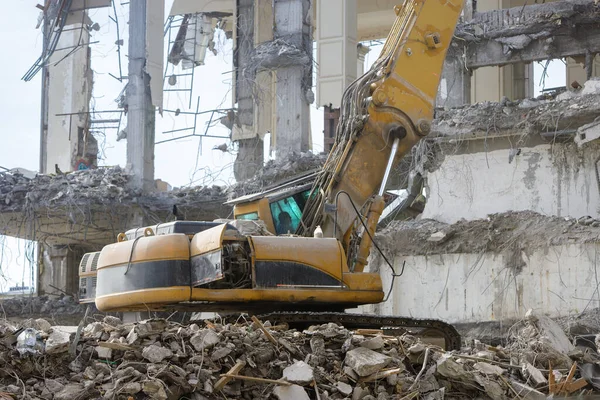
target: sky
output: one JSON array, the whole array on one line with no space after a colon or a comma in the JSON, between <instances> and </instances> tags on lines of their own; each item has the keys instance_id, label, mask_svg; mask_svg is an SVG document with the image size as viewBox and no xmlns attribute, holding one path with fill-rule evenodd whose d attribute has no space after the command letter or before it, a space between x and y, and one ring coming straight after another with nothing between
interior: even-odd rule
<instances>
[{"instance_id":1,"label":"sky","mask_svg":"<svg viewBox=\"0 0 600 400\"><path fill-rule=\"evenodd\" d=\"M2 90L0 98L0 116L2 123L0 130L0 167L9 168L20 167L36 171L39 165L39 148L41 81L39 73L30 83L20 79L41 53L42 43L41 31L35 28L39 14L35 0L12 0L4 5L0 27L0 46L4 50L5 60L0 67L0 79ZM227 184L233 181L232 166L235 156L235 147L228 139L200 138L194 137L155 145L155 177L168 182L173 186ZM214 37L218 54L207 53L205 65L195 69L192 110L189 109L188 93L165 92L163 107L169 110L194 111L199 98L199 111L231 107L232 43L221 32ZM90 19L100 25L100 30L93 33L91 40L100 42L92 45L92 68L94 72L93 110L113 110L117 108L115 100L123 88L123 84L108 74L119 75L119 60L115 43L117 36L116 24L107 17L114 14L112 8L91 10ZM29 269L31 264L28 253L32 245L26 241L0 237L0 292L23 280L30 283ZM99 166L126 165L126 141L116 141L117 130L107 130L94 133L101 146ZM165 112L156 116L156 141L175 138L186 133L163 133L167 131L193 126L193 117ZM127 6L116 1L116 9L119 22L119 35L126 43L121 49L122 74L127 75ZM311 123L313 138L313 151L323 151L323 123L322 110L318 110L312 105L311 110ZM550 77L546 82L546 88L564 84L564 64L558 61L548 69ZM228 136L228 130L218 123L208 129L209 134ZM209 114L197 117L197 133L203 133L208 122ZM367 54L367 66L376 60L380 45ZM539 93L542 67L536 65L536 89ZM181 72L180 68L168 64L166 76ZM228 152L212 149L227 142ZM179 78L179 87L189 87L184 78ZM166 16L173 0L166 0Z\"/></svg>"}]
</instances>

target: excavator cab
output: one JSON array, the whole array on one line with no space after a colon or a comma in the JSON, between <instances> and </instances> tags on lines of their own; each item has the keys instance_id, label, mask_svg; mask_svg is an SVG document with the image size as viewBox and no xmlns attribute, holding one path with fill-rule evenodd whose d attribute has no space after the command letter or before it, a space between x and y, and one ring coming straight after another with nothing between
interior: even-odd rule
<instances>
[{"instance_id":1,"label":"excavator cab","mask_svg":"<svg viewBox=\"0 0 600 400\"><path fill-rule=\"evenodd\" d=\"M276 235L294 234L299 226L304 208L310 194L315 174L311 173L282 183L280 183L260 192L247 195L228 201L226 204L233 206L234 219L249 220L263 220L268 231Z\"/></svg>"}]
</instances>

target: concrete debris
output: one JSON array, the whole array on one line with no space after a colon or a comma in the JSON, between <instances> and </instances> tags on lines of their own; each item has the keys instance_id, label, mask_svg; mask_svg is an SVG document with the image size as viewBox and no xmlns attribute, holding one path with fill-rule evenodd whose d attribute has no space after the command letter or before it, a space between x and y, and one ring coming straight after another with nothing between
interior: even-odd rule
<instances>
[{"instance_id":1,"label":"concrete debris","mask_svg":"<svg viewBox=\"0 0 600 400\"><path fill-rule=\"evenodd\" d=\"M429 242L443 242L447 235L443 232L439 231L434 233L427 239Z\"/></svg>"},{"instance_id":2,"label":"concrete debris","mask_svg":"<svg viewBox=\"0 0 600 400\"><path fill-rule=\"evenodd\" d=\"M312 382L314 378L313 368L309 365L302 361L299 361L287 367L283 371L283 376L287 381L302 385L307 384Z\"/></svg>"},{"instance_id":3,"label":"concrete debris","mask_svg":"<svg viewBox=\"0 0 600 400\"><path fill-rule=\"evenodd\" d=\"M546 400L546 395L522 383L515 380L510 380L510 384L512 388L519 398L526 400Z\"/></svg>"},{"instance_id":4,"label":"concrete debris","mask_svg":"<svg viewBox=\"0 0 600 400\"><path fill-rule=\"evenodd\" d=\"M522 372L523 376L527 379L536 387L540 387L544 386L548 384L548 380L546 378L539 369L536 368L531 364L527 362L522 365Z\"/></svg>"},{"instance_id":5,"label":"concrete debris","mask_svg":"<svg viewBox=\"0 0 600 400\"><path fill-rule=\"evenodd\" d=\"M366 340L360 343L360 346L372 350L377 350L383 348L385 344L385 339L384 341L383 337L378 335L372 338Z\"/></svg>"},{"instance_id":6,"label":"concrete debris","mask_svg":"<svg viewBox=\"0 0 600 400\"><path fill-rule=\"evenodd\" d=\"M327 157L327 153L314 154L310 152L305 152L301 153L292 153L281 159L270 160L260 169L252 179L237 184L230 188L229 193L230 198L241 196L246 194L263 190L286 179L294 177L307 172L320 169L323 165Z\"/></svg>"},{"instance_id":7,"label":"concrete debris","mask_svg":"<svg viewBox=\"0 0 600 400\"><path fill-rule=\"evenodd\" d=\"M349 351L346 355L345 364L349 366L361 377L365 377L378 372L385 367L391 362L391 358L369 349L362 347Z\"/></svg>"},{"instance_id":8,"label":"concrete debris","mask_svg":"<svg viewBox=\"0 0 600 400\"><path fill-rule=\"evenodd\" d=\"M47 354L53 354L62 353L68 351L69 346L71 342L70 339L71 335L69 333L59 330L54 330L49 336L46 341L45 350Z\"/></svg>"},{"instance_id":9,"label":"concrete debris","mask_svg":"<svg viewBox=\"0 0 600 400\"><path fill-rule=\"evenodd\" d=\"M96 354L99 359L103 359L110 360L112 359L112 349L100 346L96 346L95 349Z\"/></svg>"},{"instance_id":10,"label":"concrete debris","mask_svg":"<svg viewBox=\"0 0 600 400\"><path fill-rule=\"evenodd\" d=\"M474 369L486 375L490 375L491 376L495 375L499 376L505 374L506 370L498 366L494 365L484 362L478 362L473 365Z\"/></svg>"},{"instance_id":11,"label":"concrete debris","mask_svg":"<svg viewBox=\"0 0 600 400\"><path fill-rule=\"evenodd\" d=\"M310 400L310 398L306 392L303 387L296 385L292 385L290 386L279 386L274 389L273 393L277 399L282 400Z\"/></svg>"},{"instance_id":12,"label":"concrete debris","mask_svg":"<svg viewBox=\"0 0 600 400\"><path fill-rule=\"evenodd\" d=\"M32 328L40 331L49 332L48 327L45 323L40 323L46 318L51 319L55 325L77 325L85 312L86 305L80 304L71 296L54 297L44 296L37 296L35 297L23 297L7 298L1 300L3 316L10 317L29 317L29 319L22 322L21 323L24 328ZM94 313L98 311L91 305L91 312Z\"/></svg>"},{"instance_id":13,"label":"concrete debris","mask_svg":"<svg viewBox=\"0 0 600 400\"><path fill-rule=\"evenodd\" d=\"M142 352L142 356L149 361L153 363L158 363L162 362L165 358L170 358L173 356L173 352L166 348L154 344L144 348Z\"/></svg>"},{"instance_id":14,"label":"concrete debris","mask_svg":"<svg viewBox=\"0 0 600 400\"><path fill-rule=\"evenodd\" d=\"M583 89L564 92L555 99L544 97L517 101L491 102L484 102L446 110L438 110L432 125L431 138L443 138L457 140L464 138L481 138L507 134L520 136L554 132L568 130L594 122L600 111L600 80L596 78L586 82ZM562 117L558 120L554 117L558 114Z\"/></svg>"},{"instance_id":15,"label":"concrete debris","mask_svg":"<svg viewBox=\"0 0 600 400\"><path fill-rule=\"evenodd\" d=\"M301 331L280 326L274 330L268 320L262 323L275 340L270 340L257 324L233 317L231 324L223 320L208 322L203 326L156 319L125 325L115 316L88 324L76 345L76 353L48 351L52 335L62 331L51 326L48 333L28 328L34 339L42 344L35 353L19 352L19 342L10 339L23 328L6 323L0 325L0 392L11 393L15 398L80 399L112 398L116 399L145 398L162 400L182 398L205 400L228 398L257 399L322 399L391 400L404 398L447 399L472 398L502 400L511 398L542 399L548 394L548 368L564 370L566 365L555 364L546 354L559 354L568 349L555 325L532 313L510 329L509 342L503 347L494 347L475 340L458 352L446 353L438 347L423 343L411 335L385 336L380 332L354 332L332 323L313 326ZM580 369L573 369L578 389L590 389L586 382L596 383L596 364L583 364ZM570 378L564 373L555 376L559 388ZM45 322L37 320L38 326L46 326ZM15 385L15 375L22 381ZM485 352L485 362L479 357Z\"/></svg>"},{"instance_id":16,"label":"concrete debris","mask_svg":"<svg viewBox=\"0 0 600 400\"><path fill-rule=\"evenodd\" d=\"M461 253L502 252L509 248L511 244L517 243L521 249L529 249L569 243L585 243L597 241L598 231L592 224L584 225L571 218L547 216L530 211L491 214L485 219L466 221L462 220L450 225L436 220L426 219L403 221L394 221L377 233L377 240L385 254L419 255L436 254ZM438 232L445 232L447 239L440 241L429 241L430 236ZM374 257L379 256L375 252Z\"/></svg>"},{"instance_id":17,"label":"concrete debris","mask_svg":"<svg viewBox=\"0 0 600 400\"><path fill-rule=\"evenodd\" d=\"M353 393L353 388L349 384L342 382L337 382L335 386L340 393L346 396L348 396Z\"/></svg>"},{"instance_id":18,"label":"concrete debris","mask_svg":"<svg viewBox=\"0 0 600 400\"><path fill-rule=\"evenodd\" d=\"M191 337L190 342L194 347L197 351L201 351L206 348L210 348L219 343L220 341L218 334L211 330L204 330Z\"/></svg>"},{"instance_id":19,"label":"concrete debris","mask_svg":"<svg viewBox=\"0 0 600 400\"><path fill-rule=\"evenodd\" d=\"M556 369L568 369L572 366L573 362L570 356L575 349L559 324L547 317L542 315L536 315L529 309L524 320L519 322L512 326L509 332L509 339L511 343L507 348L519 354L519 358L518 362L524 364L531 364L538 368L547 368L550 364Z\"/></svg>"}]
</instances>

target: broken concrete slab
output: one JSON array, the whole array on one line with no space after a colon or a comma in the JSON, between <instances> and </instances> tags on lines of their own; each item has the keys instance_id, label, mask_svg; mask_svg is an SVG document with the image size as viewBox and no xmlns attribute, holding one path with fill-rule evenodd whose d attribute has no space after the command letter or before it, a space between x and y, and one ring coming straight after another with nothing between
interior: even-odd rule
<instances>
[{"instance_id":1,"label":"broken concrete slab","mask_svg":"<svg viewBox=\"0 0 600 400\"><path fill-rule=\"evenodd\" d=\"M526 361L522 366L521 372L526 379L536 388L548 385L548 381L541 371Z\"/></svg>"},{"instance_id":2,"label":"broken concrete slab","mask_svg":"<svg viewBox=\"0 0 600 400\"><path fill-rule=\"evenodd\" d=\"M588 124L581 126L577 129L577 133L574 140L578 147L582 147L586 143L594 141L600 138L600 121L595 121Z\"/></svg>"},{"instance_id":3,"label":"broken concrete slab","mask_svg":"<svg viewBox=\"0 0 600 400\"><path fill-rule=\"evenodd\" d=\"M173 357L173 352L169 349L154 344L144 348L142 351L142 356L149 361L153 363L160 363L165 359Z\"/></svg>"},{"instance_id":4,"label":"broken concrete slab","mask_svg":"<svg viewBox=\"0 0 600 400\"><path fill-rule=\"evenodd\" d=\"M345 358L344 363L349 366L361 377L365 377L374 374L387 366L392 361L391 357L383 355L372 350L362 347L361 347L348 351Z\"/></svg>"},{"instance_id":5,"label":"broken concrete slab","mask_svg":"<svg viewBox=\"0 0 600 400\"><path fill-rule=\"evenodd\" d=\"M66 352L68 351L71 342L70 340L71 334L58 330L51 333L46 341L45 346L45 352L49 354L56 354Z\"/></svg>"},{"instance_id":6,"label":"broken concrete slab","mask_svg":"<svg viewBox=\"0 0 600 400\"><path fill-rule=\"evenodd\" d=\"M474 376L472 372L465 370L464 366L453 359L452 355L442 355L437 362L437 368L436 372L440 375L445 378L461 381L474 381Z\"/></svg>"},{"instance_id":7,"label":"broken concrete slab","mask_svg":"<svg viewBox=\"0 0 600 400\"><path fill-rule=\"evenodd\" d=\"M574 346L559 325L549 317L542 315L536 315L532 309L529 309L525 315L526 320L535 325L537 329L537 332L531 332L532 335L541 337L544 339L556 350L566 354L574 350Z\"/></svg>"},{"instance_id":8,"label":"broken concrete slab","mask_svg":"<svg viewBox=\"0 0 600 400\"><path fill-rule=\"evenodd\" d=\"M518 241L522 248L532 249L546 247L550 243L554 245L570 243L591 243L597 241L597 228L578 224L576 220L562 217L544 215L530 211L519 211L490 214L487 218L467 221L461 220L453 224L448 224L431 219L424 219L408 221L393 221L384 229L377 231L376 238L380 246L384 249L386 254L409 255L423 255L457 253L477 253L489 252L500 253L510 247L511 242ZM452 232L452 236L444 242L428 242L427 239L433 232L441 231ZM379 256L374 254L375 260Z\"/></svg>"},{"instance_id":9,"label":"broken concrete slab","mask_svg":"<svg viewBox=\"0 0 600 400\"><path fill-rule=\"evenodd\" d=\"M313 368L309 365L302 361L298 361L293 364L287 367L283 371L283 378L290 382L302 385L308 384L312 382L314 378Z\"/></svg>"},{"instance_id":10,"label":"broken concrete slab","mask_svg":"<svg viewBox=\"0 0 600 400\"><path fill-rule=\"evenodd\" d=\"M540 100L530 99L513 102L484 102L448 110L439 110L432 124L432 130L426 141L431 142L445 143L451 141L455 146L457 140L466 139L484 139L493 137L508 136L526 137L535 135L539 138L540 134L574 130L581 126L594 122L600 111L600 92L583 95L579 92L568 99L562 100ZM560 119L556 119L556 115L560 115Z\"/></svg>"},{"instance_id":11,"label":"broken concrete slab","mask_svg":"<svg viewBox=\"0 0 600 400\"><path fill-rule=\"evenodd\" d=\"M211 329L206 329L199 332L190 338L190 342L194 347L197 351L201 351L206 348L210 348L219 343L220 341L219 335Z\"/></svg>"},{"instance_id":12,"label":"broken concrete slab","mask_svg":"<svg viewBox=\"0 0 600 400\"><path fill-rule=\"evenodd\" d=\"M111 360L112 358L112 350L113 349L100 346L96 346L94 349L98 357L98 358L103 359Z\"/></svg>"},{"instance_id":13,"label":"broken concrete slab","mask_svg":"<svg viewBox=\"0 0 600 400\"><path fill-rule=\"evenodd\" d=\"M486 375L496 376L503 375L506 371L506 370L498 366L483 362L478 362L473 365L474 369Z\"/></svg>"},{"instance_id":14,"label":"broken concrete slab","mask_svg":"<svg viewBox=\"0 0 600 400\"><path fill-rule=\"evenodd\" d=\"M337 382L335 385L336 388L342 395L347 396L351 395L353 392L353 388L349 384L342 382Z\"/></svg>"},{"instance_id":15,"label":"broken concrete slab","mask_svg":"<svg viewBox=\"0 0 600 400\"><path fill-rule=\"evenodd\" d=\"M124 232L132 226L132 208L144 213L150 212L156 215L159 220L164 221L172 217L173 206L177 205L181 213L189 220L211 220L229 215L232 208L223 204L227 199L228 187L200 187L177 189L167 192L141 193L129 187L130 176L119 167L91 169L64 174L50 175L38 175L32 180L18 174L0 173L0 233L30 240L42 241L48 244L55 245L80 244L84 241L88 247L102 246L114 241L115 232ZM35 233L21 229L19 225L29 220L34 215L39 228ZM71 211L74 206L81 212L75 213ZM86 235L78 234L85 231ZM203 203L203 207L196 206Z\"/></svg>"},{"instance_id":16,"label":"broken concrete slab","mask_svg":"<svg viewBox=\"0 0 600 400\"><path fill-rule=\"evenodd\" d=\"M385 344L385 342L381 336L375 336L375 337L365 340L359 344L359 346L367 348L367 349L376 350L383 348Z\"/></svg>"},{"instance_id":17,"label":"broken concrete slab","mask_svg":"<svg viewBox=\"0 0 600 400\"><path fill-rule=\"evenodd\" d=\"M62 390L54 395L54 400L72 400L80 397L84 390L84 386L80 384L76 383L71 383L66 385Z\"/></svg>"},{"instance_id":18,"label":"broken concrete slab","mask_svg":"<svg viewBox=\"0 0 600 400\"><path fill-rule=\"evenodd\" d=\"M534 389L527 385L512 379L511 378L510 384L520 398L526 400L546 400L546 395Z\"/></svg>"},{"instance_id":19,"label":"broken concrete slab","mask_svg":"<svg viewBox=\"0 0 600 400\"><path fill-rule=\"evenodd\" d=\"M310 400L310 398L303 387L298 385L291 385L289 386L278 386L274 389L273 394L280 400Z\"/></svg>"},{"instance_id":20,"label":"broken concrete slab","mask_svg":"<svg viewBox=\"0 0 600 400\"><path fill-rule=\"evenodd\" d=\"M505 9L480 12L474 12L472 18L457 26L453 43L449 52L464 54L466 67L470 69L487 66L502 65L518 62L528 62L573 56L579 56L600 52L600 47L590 47L590 43L597 43L598 30L594 22L600 15L600 10L591 1L559 1L545 4L533 4Z\"/></svg>"}]
</instances>

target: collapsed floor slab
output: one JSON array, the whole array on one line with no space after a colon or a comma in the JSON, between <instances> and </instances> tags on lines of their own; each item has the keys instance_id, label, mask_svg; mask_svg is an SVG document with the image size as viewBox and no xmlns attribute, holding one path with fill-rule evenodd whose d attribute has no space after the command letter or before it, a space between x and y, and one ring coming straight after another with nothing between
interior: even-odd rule
<instances>
[{"instance_id":1,"label":"collapsed floor slab","mask_svg":"<svg viewBox=\"0 0 600 400\"><path fill-rule=\"evenodd\" d=\"M291 154L283 160L271 161L262 168L254 178L231 186L214 186L179 188L166 192L144 193L128 188L129 175L119 168L101 168L54 175L38 175L30 179L19 173L12 174L6 173L0 174L0 234L34 240L51 245L63 245L76 244L91 249L96 249L115 240L117 234L133 227L135 214L141 214L150 225L175 219L172 213L174 204L186 220L207 221L230 217L233 210L224 204L227 199L264 189L282 179L320 167L324 161L325 155L314 155L310 153Z\"/></svg>"},{"instance_id":2,"label":"collapsed floor slab","mask_svg":"<svg viewBox=\"0 0 600 400\"><path fill-rule=\"evenodd\" d=\"M384 253L391 260L397 274L402 271L402 275L393 279L391 271L379 255L373 252L369 268L380 271L386 290L391 290L390 299L386 302L367 308L377 313L437 318L442 317L453 323L466 323L520 319L529 308L554 317L572 316L600 305L597 293L596 267L598 244L600 240L600 222L589 217L578 220L547 216L529 212L494 214L483 220L463 221L450 225L431 220L397 222L378 234L377 240Z\"/></svg>"},{"instance_id":3,"label":"collapsed floor slab","mask_svg":"<svg viewBox=\"0 0 600 400\"><path fill-rule=\"evenodd\" d=\"M480 139L502 135L519 136L524 135L543 134L551 140L555 136L560 136L562 132L573 135L578 128L595 120L600 113L600 94L599 79L595 78L585 83L585 87L560 94L554 99L550 98L526 99L518 101L484 102L448 110L437 110L429 138L456 140Z\"/></svg>"}]
</instances>

